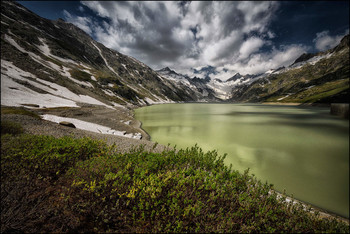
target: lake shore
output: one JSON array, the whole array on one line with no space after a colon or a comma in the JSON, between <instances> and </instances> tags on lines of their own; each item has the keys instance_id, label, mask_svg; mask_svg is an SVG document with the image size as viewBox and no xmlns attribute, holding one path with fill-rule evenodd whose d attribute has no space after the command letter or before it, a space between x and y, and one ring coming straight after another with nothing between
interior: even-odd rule
<instances>
[{"instance_id":1,"label":"lake shore","mask_svg":"<svg viewBox=\"0 0 350 234\"><path fill-rule=\"evenodd\" d=\"M322 103L295 103L289 102L291 103L285 102L286 103L278 102L263 102L260 104L267 105L280 105L295 106L299 106L316 107L330 107L331 105L332 104Z\"/></svg>"},{"instance_id":2,"label":"lake shore","mask_svg":"<svg viewBox=\"0 0 350 234\"><path fill-rule=\"evenodd\" d=\"M70 117L110 127L119 130L142 134L142 139L140 140L119 136L97 133L79 129L66 127L56 123L23 115L15 115L11 114L1 115L1 121L5 120L9 120L20 123L23 126L25 133L40 135L51 135L56 137L73 136L78 138L85 137L89 137L105 141L109 144L117 144L117 149L121 152L126 152L137 146L144 145L146 150L157 152L161 152L169 147L158 144L154 148L155 142L150 142L150 136L142 128L142 124L140 121L136 120L132 109L122 108L118 108L115 110L99 106L83 106L80 108L57 108L35 109L30 110L39 115L46 114L50 114L65 117ZM316 211L320 212L320 218L335 218L348 224L350 223L349 219L340 216L311 205L312 211ZM302 203L306 206L310 204L300 201ZM291 197L287 197L287 201L291 201ZM129 125L124 123L130 121Z\"/></svg>"},{"instance_id":3,"label":"lake shore","mask_svg":"<svg viewBox=\"0 0 350 234\"><path fill-rule=\"evenodd\" d=\"M269 105L283 105L294 106L298 106L303 104L301 103L286 103L272 102L263 102L260 104Z\"/></svg>"},{"instance_id":4,"label":"lake shore","mask_svg":"<svg viewBox=\"0 0 350 234\"><path fill-rule=\"evenodd\" d=\"M117 135L103 134L76 128L67 127L54 122L35 118L26 115L12 114L1 114L1 121L11 121L20 123L23 127L25 133L37 135L50 135L55 137L72 136L76 138L89 137L100 140L104 140L109 144L115 144L120 152L127 152L133 148L144 145L146 150L153 150L156 152L160 152L167 148L166 146L158 145L154 148L152 147L156 144L148 140L149 136L140 128L141 123L133 118L133 114L131 110L126 108L118 108L115 110L99 106L86 106L79 108L69 108L64 107L60 108L28 109L38 115L48 114L63 117L68 117L108 127L120 131L125 132L125 135L133 133L134 134L140 133L142 135L142 139L135 139Z\"/></svg>"}]
</instances>

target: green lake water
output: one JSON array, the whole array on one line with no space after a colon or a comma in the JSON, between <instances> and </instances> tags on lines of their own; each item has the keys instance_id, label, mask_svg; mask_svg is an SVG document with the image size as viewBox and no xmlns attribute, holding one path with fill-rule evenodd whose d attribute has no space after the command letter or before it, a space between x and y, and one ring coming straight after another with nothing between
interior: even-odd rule
<instances>
[{"instance_id":1,"label":"green lake water","mask_svg":"<svg viewBox=\"0 0 350 234\"><path fill-rule=\"evenodd\" d=\"M197 145L206 151L216 149L220 155L227 153L226 164L232 164L232 168L241 172L250 167L250 172L263 182L272 183L277 191L281 192L285 189L287 194L292 195L298 199L349 218L349 121L330 115L329 108L252 104L199 104L163 104L140 108L135 110L135 117L142 122L142 128L151 136L151 140L165 145L170 144L180 149Z\"/></svg>"}]
</instances>

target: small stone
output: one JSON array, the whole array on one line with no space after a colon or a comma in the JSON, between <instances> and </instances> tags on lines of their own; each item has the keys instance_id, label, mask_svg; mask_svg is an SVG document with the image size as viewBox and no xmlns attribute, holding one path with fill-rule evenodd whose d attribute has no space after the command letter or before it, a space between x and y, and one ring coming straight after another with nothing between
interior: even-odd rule
<instances>
[{"instance_id":1,"label":"small stone","mask_svg":"<svg viewBox=\"0 0 350 234\"><path fill-rule=\"evenodd\" d=\"M20 104L23 106L35 107L39 108L40 106L36 104Z\"/></svg>"},{"instance_id":2,"label":"small stone","mask_svg":"<svg viewBox=\"0 0 350 234\"><path fill-rule=\"evenodd\" d=\"M68 127L75 128L76 128L74 124L71 123L66 121L63 121L58 124Z\"/></svg>"}]
</instances>

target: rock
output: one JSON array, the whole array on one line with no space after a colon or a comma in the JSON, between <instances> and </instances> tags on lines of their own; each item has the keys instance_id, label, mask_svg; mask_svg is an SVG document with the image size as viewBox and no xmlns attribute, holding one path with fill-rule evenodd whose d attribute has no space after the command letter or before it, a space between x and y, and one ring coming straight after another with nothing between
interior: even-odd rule
<instances>
[{"instance_id":1,"label":"rock","mask_svg":"<svg viewBox=\"0 0 350 234\"><path fill-rule=\"evenodd\" d=\"M63 122L59 122L59 124L67 127L76 128L74 124L71 123L66 121L61 121Z\"/></svg>"},{"instance_id":2,"label":"rock","mask_svg":"<svg viewBox=\"0 0 350 234\"><path fill-rule=\"evenodd\" d=\"M330 112L330 114L335 115L336 115L342 118L349 119L349 104L347 103L331 103Z\"/></svg>"},{"instance_id":3,"label":"rock","mask_svg":"<svg viewBox=\"0 0 350 234\"><path fill-rule=\"evenodd\" d=\"M40 106L36 104L20 104L23 106L35 107L39 108Z\"/></svg>"}]
</instances>

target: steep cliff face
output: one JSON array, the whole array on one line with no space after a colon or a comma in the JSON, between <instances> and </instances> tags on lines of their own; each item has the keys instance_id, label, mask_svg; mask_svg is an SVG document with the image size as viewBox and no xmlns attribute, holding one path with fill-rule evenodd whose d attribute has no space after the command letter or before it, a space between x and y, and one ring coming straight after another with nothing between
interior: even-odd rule
<instances>
[{"instance_id":1,"label":"steep cliff face","mask_svg":"<svg viewBox=\"0 0 350 234\"><path fill-rule=\"evenodd\" d=\"M163 78L145 64L133 58L110 49L95 41L83 31L75 26L62 20L53 21L42 18L15 2L1 1L1 55L2 91L1 99L3 105L20 105L24 103L42 106L51 106L64 105L77 106L81 103L99 104L109 106L121 104L126 105L145 105L149 104L185 101L196 101L197 97L189 87L178 88L175 83Z\"/></svg>"}]
</instances>

